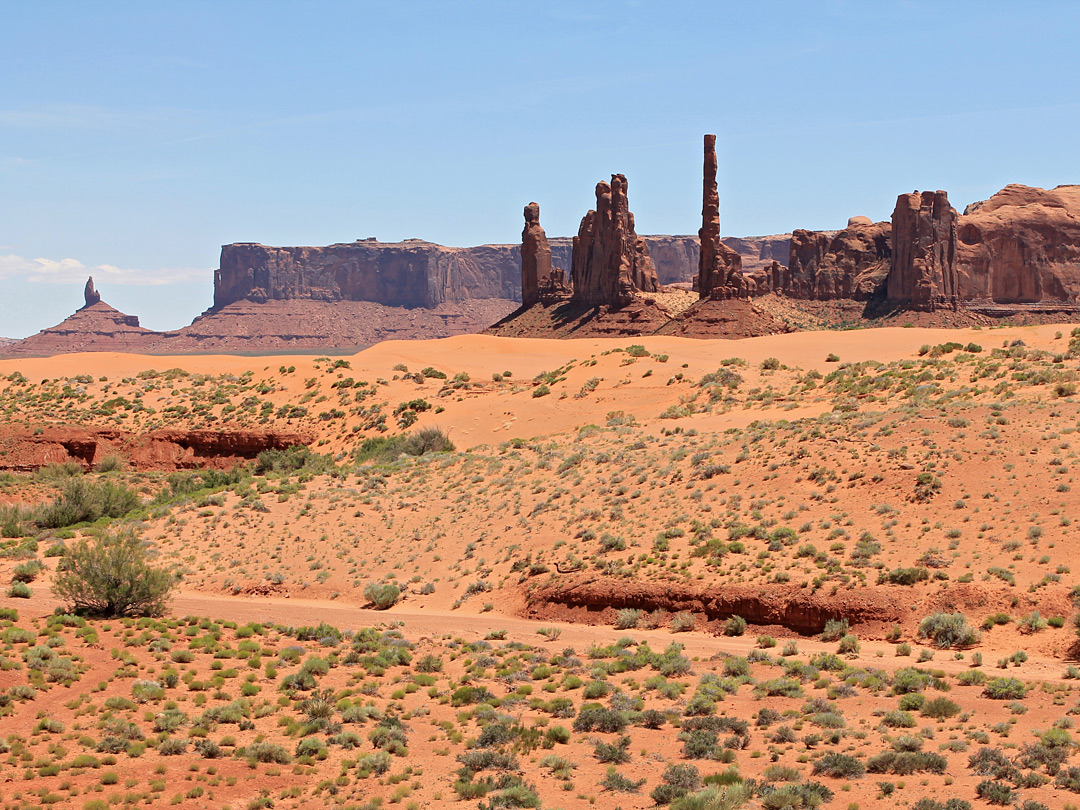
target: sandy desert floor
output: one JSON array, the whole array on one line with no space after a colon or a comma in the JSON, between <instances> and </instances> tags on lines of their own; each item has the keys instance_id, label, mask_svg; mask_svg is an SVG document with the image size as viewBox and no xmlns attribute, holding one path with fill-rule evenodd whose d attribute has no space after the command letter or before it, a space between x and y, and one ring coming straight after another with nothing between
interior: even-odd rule
<instances>
[{"instance_id":1,"label":"sandy desert floor","mask_svg":"<svg viewBox=\"0 0 1080 810\"><path fill-rule=\"evenodd\" d=\"M960 330L898 329L803 333L729 342L666 338L548 341L477 336L381 344L352 357L149 357L89 354L0 362L0 433L62 427L299 430L313 436L311 451L213 478L120 457L101 472L65 465L0 474L1 577L23 581L22 595L0 596L1 805L8 806L269 806L698 807L916 807L1066 807L1080 803L1072 714L1080 712L1076 660L1074 434L1080 424L1080 340L1067 325ZM85 619L63 615L49 587L67 546L120 525L136 526L161 565L183 575L178 591L162 619ZM34 508L63 498L74 480L129 489L140 503L123 517L44 529ZM361 460L372 440L438 427L456 450ZM963 642L934 631L946 618L971 629ZM374 585L396 592L392 607L373 610Z\"/></svg>"}]
</instances>

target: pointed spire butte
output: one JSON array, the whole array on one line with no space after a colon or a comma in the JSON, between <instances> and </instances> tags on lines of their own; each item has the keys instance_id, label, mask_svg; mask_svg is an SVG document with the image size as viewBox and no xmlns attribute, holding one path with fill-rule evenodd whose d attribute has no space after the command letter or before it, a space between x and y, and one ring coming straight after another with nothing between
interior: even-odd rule
<instances>
[{"instance_id":1,"label":"pointed spire butte","mask_svg":"<svg viewBox=\"0 0 1080 810\"><path fill-rule=\"evenodd\" d=\"M88 279L84 288L84 297L85 301L84 308L100 302L101 298L100 292L96 291L92 275Z\"/></svg>"}]
</instances>

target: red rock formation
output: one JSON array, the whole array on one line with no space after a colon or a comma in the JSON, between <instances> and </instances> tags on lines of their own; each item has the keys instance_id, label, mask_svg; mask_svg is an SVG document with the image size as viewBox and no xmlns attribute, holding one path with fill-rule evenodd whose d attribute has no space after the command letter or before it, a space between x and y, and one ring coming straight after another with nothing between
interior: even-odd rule
<instances>
[{"instance_id":1,"label":"red rock formation","mask_svg":"<svg viewBox=\"0 0 1080 810\"><path fill-rule=\"evenodd\" d=\"M88 307L101 301L101 294L96 291L92 276L89 276L84 289L84 298L85 302L84 307Z\"/></svg>"},{"instance_id":2,"label":"red rock formation","mask_svg":"<svg viewBox=\"0 0 1080 810\"><path fill-rule=\"evenodd\" d=\"M273 300L262 303L240 301L202 315L182 330L162 334L152 347L152 353L164 354L202 352L271 352L323 348L362 348L384 340L432 339L479 332L516 309L516 301L484 298L420 308L393 307L366 301Z\"/></svg>"},{"instance_id":3,"label":"red rock formation","mask_svg":"<svg viewBox=\"0 0 1080 810\"><path fill-rule=\"evenodd\" d=\"M220 266L215 275L214 311L241 300L260 302L272 300L365 301L399 307L434 307L441 303L487 298L517 299L519 293L520 265L508 246L482 246L475 248L451 248L415 239L392 244L365 240L322 247L271 247L253 243L240 243L222 246Z\"/></svg>"},{"instance_id":4,"label":"red rock formation","mask_svg":"<svg viewBox=\"0 0 1080 810\"><path fill-rule=\"evenodd\" d=\"M916 192L899 195L892 219L892 256L887 282L887 300L893 304L920 311L931 311L944 307L956 309L959 303L959 296L956 265L957 233L957 214L949 203L946 192L940 190L936 192Z\"/></svg>"},{"instance_id":5,"label":"red rock formation","mask_svg":"<svg viewBox=\"0 0 1080 810\"><path fill-rule=\"evenodd\" d=\"M160 333L140 327L138 317L124 314L102 301L98 300L79 309L61 323L3 348L4 356L48 356L63 353L102 351L130 352L137 353L147 351Z\"/></svg>"},{"instance_id":6,"label":"red rock formation","mask_svg":"<svg viewBox=\"0 0 1080 810\"><path fill-rule=\"evenodd\" d=\"M702 225L699 231L699 254L697 288L700 298L727 299L756 293L759 284L743 277L741 255L721 242L720 234L719 197L716 179L717 163L715 148L716 135L706 133L704 140Z\"/></svg>"},{"instance_id":7,"label":"red rock formation","mask_svg":"<svg viewBox=\"0 0 1080 810\"><path fill-rule=\"evenodd\" d=\"M853 217L845 229L840 232L796 230L791 236L787 268L779 265L772 269L772 285L774 290L792 298L811 300L832 300L844 298L867 300L875 294L888 274L891 251L890 239L891 225L887 222L874 223L865 217Z\"/></svg>"},{"instance_id":8,"label":"red rock formation","mask_svg":"<svg viewBox=\"0 0 1080 810\"><path fill-rule=\"evenodd\" d=\"M142 434L117 429L52 426L32 430L8 427L0 428L0 470L30 471L52 464L74 461L89 469L109 455L119 454L136 470L160 469L169 470L199 467L229 468L244 460L253 459L264 450L310 444L315 439L311 434L300 432L243 430L197 430L165 429Z\"/></svg>"},{"instance_id":9,"label":"red rock formation","mask_svg":"<svg viewBox=\"0 0 1080 810\"><path fill-rule=\"evenodd\" d=\"M636 232L633 214L629 210L625 175L612 175L611 184L602 181L596 185L597 208L585 214L573 243L571 282L575 303L591 306L624 306L632 302L636 291L657 292L659 285L646 243Z\"/></svg>"},{"instance_id":10,"label":"red rock formation","mask_svg":"<svg viewBox=\"0 0 1080 810\"><path fill-rule=\"evenodd\" d=\"M1062 186L1049 190L1012 184L985 201L969 205L958 222L957 262L961 297L966 300L987 300L1002 304L1021 304L1048 301L1073 304L1080 301L1080 186Z\"/></svg>"},{"instance_id":11,"label":"red rock formation","mask_svg":"<svg viewBox=\"0 0 1080 810\"><path fill-rule=\"evenodd\" d=\"M753 274L766 273L774 262L786 267L789 258L791 233L752 237L723 237L721 242L739 254L743 272Z\"/></svg>"},{"instance_id":12,"label":"red rock formation","mask_svg":"<svg viewBox=\"0 0 1080 810\"><path fill-rule=\"evenodd\" d=\"M521 264L522 305L526 307L540 302L540 286L550 283L552 271L552 253L544 230L540 224L540 205L532 201L524 209L525 226L522 233Z\"/></svg>"}]
</instances>

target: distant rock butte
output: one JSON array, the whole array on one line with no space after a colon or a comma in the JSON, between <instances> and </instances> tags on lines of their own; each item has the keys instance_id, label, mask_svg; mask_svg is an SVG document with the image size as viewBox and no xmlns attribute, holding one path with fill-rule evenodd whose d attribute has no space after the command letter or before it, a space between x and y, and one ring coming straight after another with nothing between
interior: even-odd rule
<instances>
[{"instance_id":1,"label":"distant rock butte","mask_svg":"<svg viewBox=\"0 0 1080 810\"><path fill-rule=\"evenodd\" d=\"M96 301L85 305L59 324L22 340L3 346L2 353L6 355L42 356L75 352L106 351L139 353L148 349L160 333L140 327L138 317L124 314L101 300L99 295ZM92 291L92 286L88 284L88 291Z\"/></svg>"},{"instance_id":2,"label":"distant rock butte","mask_svg":"<svg viewBox=\"0 0 1080 810\"><path fill-rule=\"evenodd\" d=\"M520 259L518 246L447 247L420 240L409 240L399 243L380 243L370 239L321 247L272 247L254 243L229 244L222 247L219 269L215 273L214 311L243 300L259 303L273 300L366 301L396 307L433 307L444 303L487 298L517 299L520 295L518 267Z\"/></svg>"}]
</instances>

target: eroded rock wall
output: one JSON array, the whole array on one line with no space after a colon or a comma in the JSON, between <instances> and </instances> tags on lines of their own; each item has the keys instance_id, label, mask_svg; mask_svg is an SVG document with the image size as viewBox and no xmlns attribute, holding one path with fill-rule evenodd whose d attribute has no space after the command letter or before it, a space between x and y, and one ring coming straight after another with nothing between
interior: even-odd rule
<instances>
[{"instance_id":1,"label":"eroded rock wall","mask_svg":"<svg viewBox=\"0 0 1080 810\"><path fill-rule=\"evenodd\" d=\"M635 292L657 292L659 284L645 240L637 235L633 215L629 209L625 175L612 175L610 184L602 181L595 186L596 209L589 211L582 219L578 234L574 239L571 269L571 283L575 302L590 306L625 306L633 300Z\"/></svg>"},{"instance_id":2,"label":"eroded rock wall","mask_svg":"<svg viewBox=\"0 0 1080 810\"><path fill-rule=\"evenodd\" d=\"M887 222L874 223L863 216L850 219L847 227L840 231L819 231L797 230L792 233L786 267L778 264L773 268L772 286L775 290L793 298L809 300L868 299L881 287L888 273L891 254L891 225Z\"/></svg>"}]
</instances>

